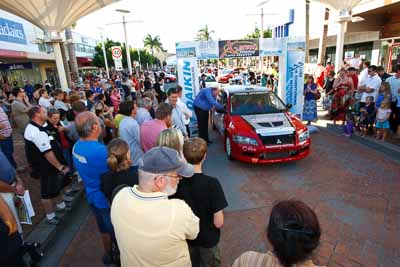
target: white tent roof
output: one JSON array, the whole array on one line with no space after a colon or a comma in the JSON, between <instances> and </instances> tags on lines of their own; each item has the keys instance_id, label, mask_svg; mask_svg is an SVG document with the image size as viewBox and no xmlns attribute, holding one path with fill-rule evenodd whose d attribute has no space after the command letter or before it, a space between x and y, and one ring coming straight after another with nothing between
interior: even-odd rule
<instances>
[{"instance_id":1,"label":"white tent roof","mask_svg":"<svg viewBox=\"0 0 400 267\"><path fill-rule=\"evenodd\" d=\"M341 10L346 10L350 11L362 1L363 0L321 0L317 1L320 2L334 8L335 9L340 11Z\"/></svg>"},{"instance_id":2,"label":"white tent roof","mask_svg":"<svg viewBox=\"0 0 400 267\"><path fill-rule=\"evenodd\" d=\"M27 20L46 31L61 31L70 26L80 18L119 0L0 0L0 8Z\"/></svg>"}]
</instances>

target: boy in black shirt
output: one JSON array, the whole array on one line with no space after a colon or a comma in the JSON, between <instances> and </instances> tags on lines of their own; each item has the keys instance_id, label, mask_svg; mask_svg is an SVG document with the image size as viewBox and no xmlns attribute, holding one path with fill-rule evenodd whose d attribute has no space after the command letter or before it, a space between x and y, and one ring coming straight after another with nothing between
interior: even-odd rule
<instances>
[{"instance_id":1,"label":"boy in black shirt","mask_svg":"<svg viewBox=\"0 0 400 267\"><path fill-rule=\"evenodd\" d=\"M219 248L218 245L220 237L220 229L223 225L224 218L223 211L228 205L221 185L217 179L203 174L202 171L202 165L206 157L207 149L207 144L202 138L192 138L185 142L183 148L183 153L188 163L194 164L195 174L190 178L185 178L181 180L178 186L177 192L174 197L184 200L191 208L195 214L200 220L200 232L195 240L188 240L189 250L193 267L202 266L220 266L221 261Z\"/></svg>"}]
</instances>

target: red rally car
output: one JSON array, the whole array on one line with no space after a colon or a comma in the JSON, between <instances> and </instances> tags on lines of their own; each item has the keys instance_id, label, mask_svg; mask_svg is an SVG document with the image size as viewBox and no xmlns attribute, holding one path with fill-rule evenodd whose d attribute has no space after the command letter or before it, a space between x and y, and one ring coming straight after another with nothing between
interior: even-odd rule
<instances>
[{"instance_id":1,"label":"red rally car","mask_svg":"<svg viewBox=\"0 0 400 267\"><path fill-rule=\"evenodd\" d=\"M283 162L302 159L309 154L311 142L308 128L302 123L300 119L289 113L288 108L276 94L264 87L252 86L226 86L220 93L217 101L226 107L226 113L213 112L213 127L220 132L221 136L224 138L226 155L230 159L236 159L240 161L252 163L266 163Z\"/></svg>"}]
</instances>

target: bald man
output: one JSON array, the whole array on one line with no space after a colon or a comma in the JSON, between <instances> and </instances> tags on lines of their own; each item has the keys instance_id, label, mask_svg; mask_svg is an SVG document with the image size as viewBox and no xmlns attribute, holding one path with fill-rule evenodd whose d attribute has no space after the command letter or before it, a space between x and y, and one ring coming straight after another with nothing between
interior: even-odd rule
<instances>
[{"instance_id":1,"label":"bald man","mask_svg":"<svg viewBox=\"0 0 400 267\"><path fill-rule=\"evenodd\" d=\"M111 237L113 234L113 229L110 217L110 206L104 194L101 190L101 175L108 172L107 158L108 156L106 146L98 142L98 138L102 133L102 128L98 119L93 113L86 111L77 115L75 121L78 134L80 138L73 147L73 160L77 170L84 183L87 199L95 216L102 238L105 254L102 259L104 264L111 264Z\"/></svg>"}]
</instances>

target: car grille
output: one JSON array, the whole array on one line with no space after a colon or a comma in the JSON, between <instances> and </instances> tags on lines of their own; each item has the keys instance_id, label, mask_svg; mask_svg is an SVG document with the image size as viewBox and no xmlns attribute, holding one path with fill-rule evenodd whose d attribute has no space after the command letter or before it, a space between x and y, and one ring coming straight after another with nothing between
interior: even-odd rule
<instances>
[{"instance_id":1,"label":"car grille","mask_svg":"<svg viewBox=\"0 0 400 267\"><path fill-rule=\"evenodd\" d=\"M269 160L283 158L288 158L298 156L299 154L304 152L308 150L309 148L310 147L305 147L298 150L280 151L272 152L268 152L262 153L259 155L259 159L264 160Z\"/></svg>"},{"instance_id":2,"label":"car grille","mask_svg":"<svg viewBox=\"0 0 400 267\"><path fill-rule=\"evenodd\" d=\"M282 145L294 144L295 140L295 134L293 133L291 134L284 135L268 136L263 136L259 134L259 138L262 140L263 144L263 145L267 146Z\"/></svg>"}]
</instances>

